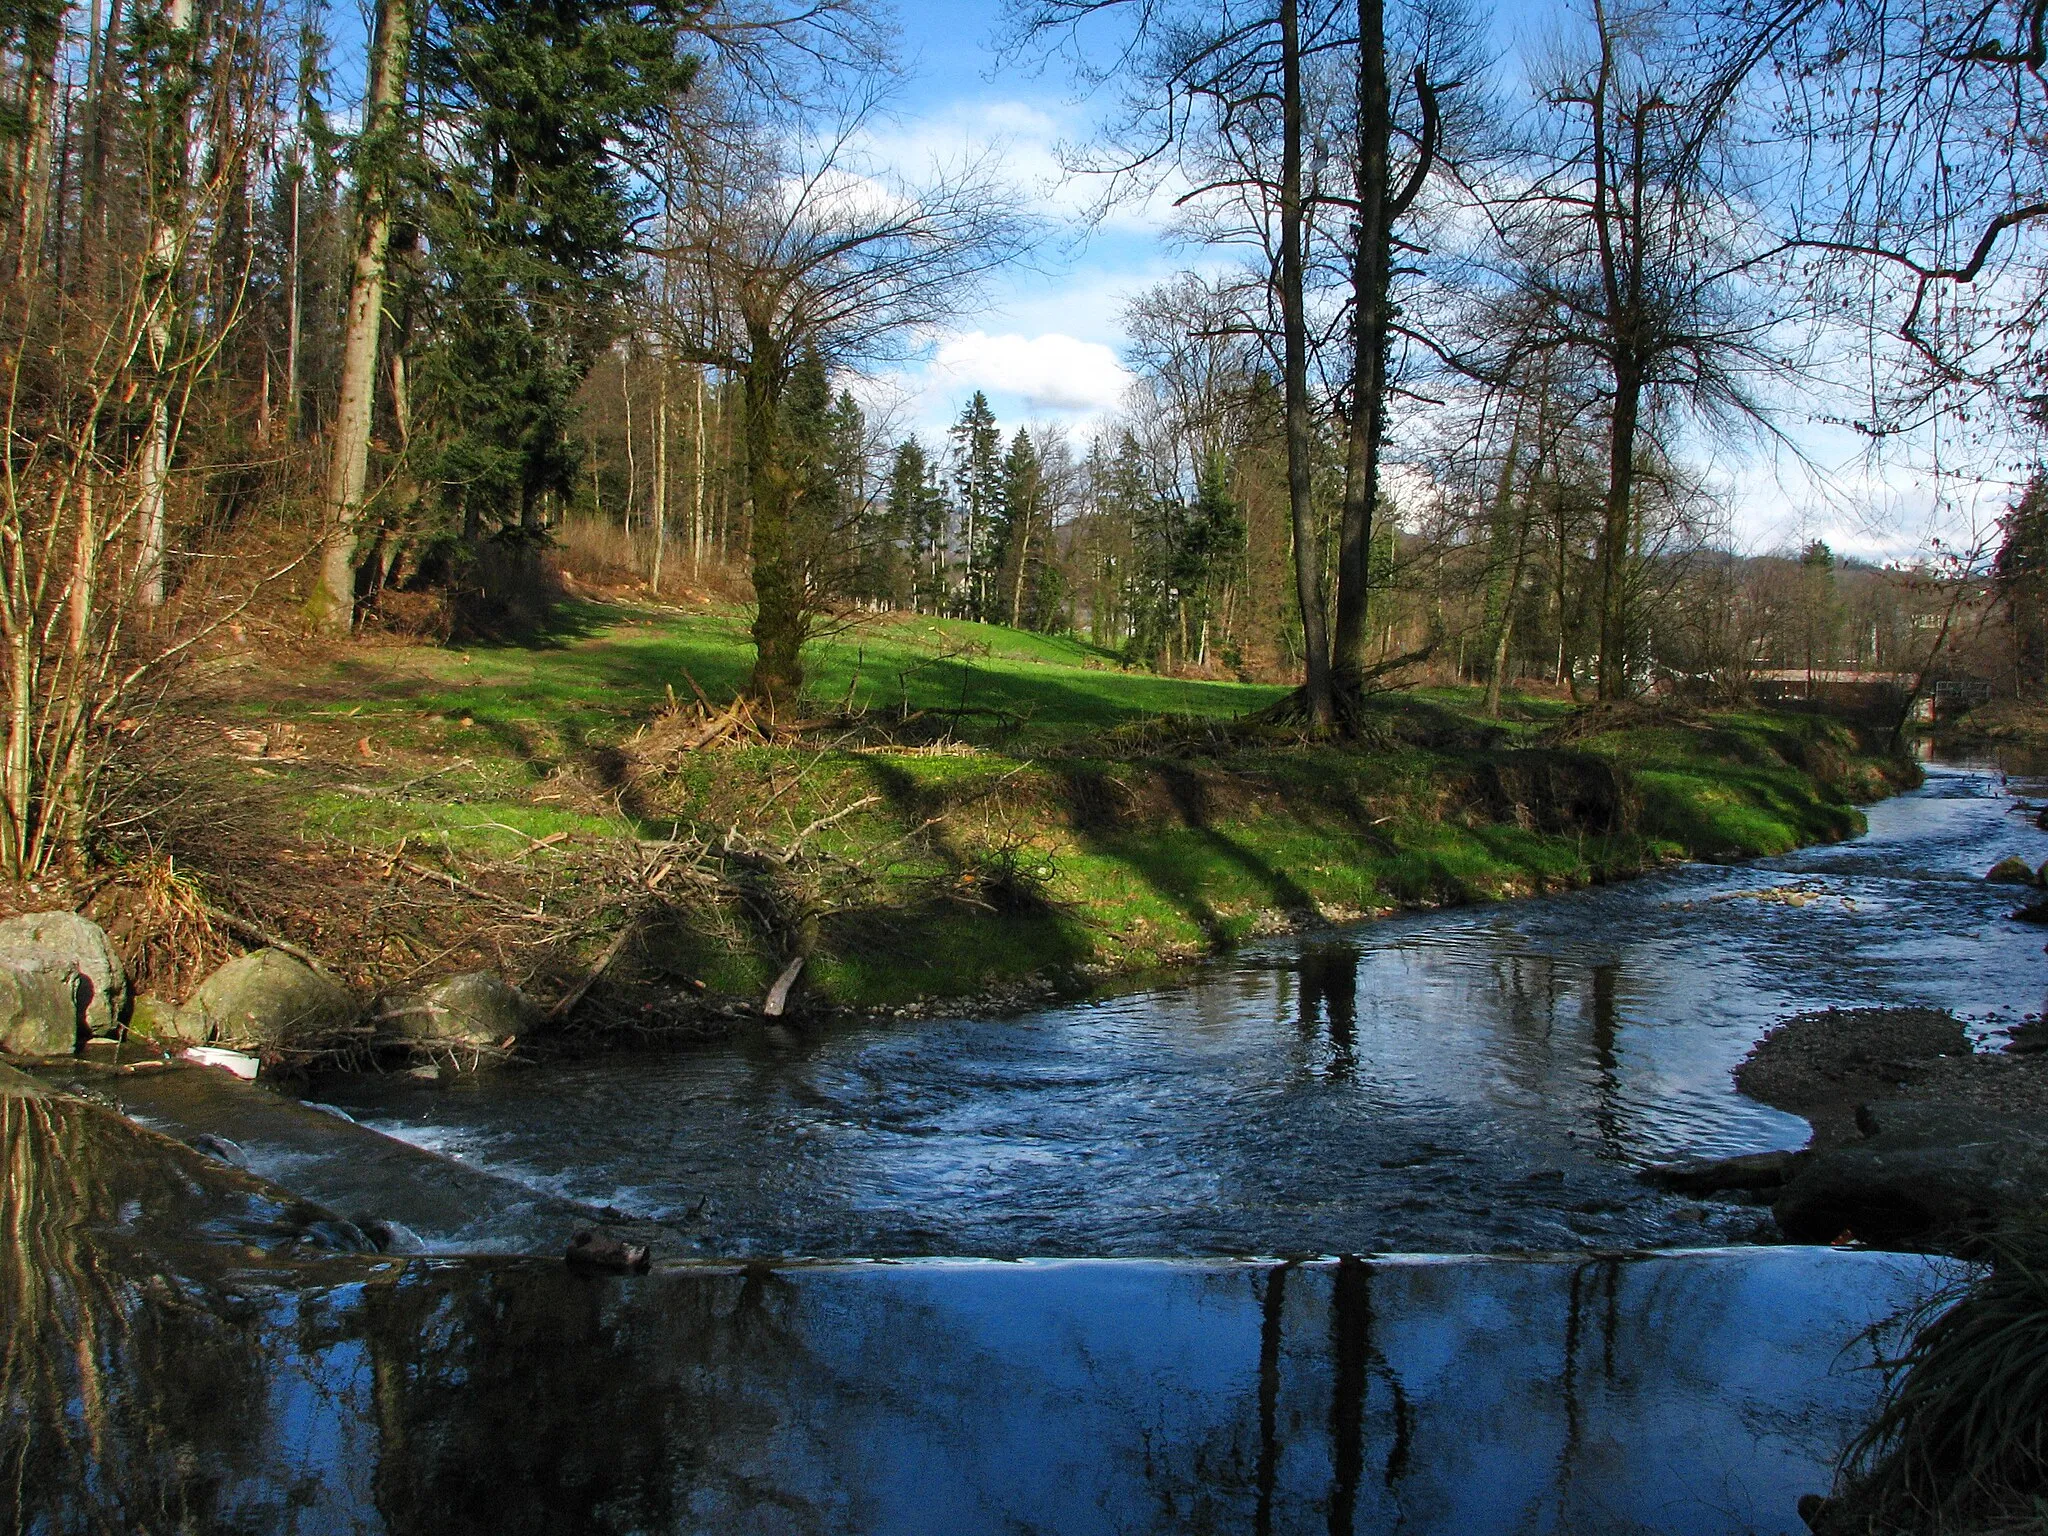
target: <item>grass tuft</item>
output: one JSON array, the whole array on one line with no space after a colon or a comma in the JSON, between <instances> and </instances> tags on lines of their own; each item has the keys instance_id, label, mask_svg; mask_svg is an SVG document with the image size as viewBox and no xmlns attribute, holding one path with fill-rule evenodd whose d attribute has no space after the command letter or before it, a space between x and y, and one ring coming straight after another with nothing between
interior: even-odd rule
<instances>
[{"instance_id":1,"label":"grass tuft","mask_svg":"<svg viewBox=\"0 0 2048 1536\"><path fill-rule=\"evenodd\" d=\"M1829 1499L1814 1518L1815 1529L1831 1536L2048 1529L2048 1221L2010 1226L1988 1240L1988 1268L1946 1289L1889 1326L1909 1339L1902 1353L1886 1362L1887 1390L1881 1413L1845 1453L1839 1496Z\"/></svg>"}]
</instances>

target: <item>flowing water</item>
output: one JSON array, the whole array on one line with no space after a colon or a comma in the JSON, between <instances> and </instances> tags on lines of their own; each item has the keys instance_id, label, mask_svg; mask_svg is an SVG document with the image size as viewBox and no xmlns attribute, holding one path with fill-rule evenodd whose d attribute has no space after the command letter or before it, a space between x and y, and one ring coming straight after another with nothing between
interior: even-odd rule
<instances>
[{"instance_id":1,"label":"flowing water","mask_svg":"<svg viewBox=\"0 0 2048 1536\"><path fill-rule=\"evenodd\" d=\"M327 1094L376 1128L555 1194L682 1226L700 1251L720 1255L1158 1256L1539 1250L1747 1240L1765 1219L1756 1209L1662 1197L1633 1177L1644 1163L1802 1145L1805 1122L1738 1097L1729 1074L1761 1033L1785 1014L1830 1005L1913 1004L1952 1008L1988 1039L2038 1006L2048 982L2039 930L2011 922L2014 888L1984 884L1982 872L2008 853L2039 863L2048 845L1998 770L1933 767L1924 789L1871 807L1869 833L1854 842L1739 866L1694 865L1562 897L1415 915L1235 954L1176 987L1009 1018L760 1030L729 1045L486 1076L455 1089L364 1079Z\"/></svg>"},{"instance_id":2,"label":"flowing water","mask_svg":"<svg viewBox=\"0 0 2048 1536\"><path fill-rule=\"evenodd\" d=\"M1774 1019L1811 1006L1899 1003L1953 1007L1990 1043L2048 990L2040 931L2010 921L2017 892L1980 879L1999 857L2044 858L2048 843L1995 770L1935 769L1924 789L1873 808L1865 838L1743 867L1694 866L1557 899L1422 915L1239 954L1175 988L1012 1018L764 1031L720 1047L483 1077L456 1089L364 1080L325 1093L422 1152L208 1072L125 1079L133 1114L173 1130L238 1136L253 1170L335 1205L398 1199L439 1256L322 1255L337 1229L309 1207L76 1097L21 1097L0 1074L0 1528L36 1531L927 1533L1657 1532L1683 1536L1800 1532L1796 1497L1826 1488L1834 1458L1876 1403L1871 1327L1955 1273L1912 1256L1740 1244L1762 1211L1660 1196L1633 1176L1644 1162L1799 1144L1805 1124L1738 1098L1728 1072ZM653 1275L580 1274L556 1259L453 1256L554 1248L595 1203L664 1223ZM1491 1252L1499 1258L1291 1258L1286 1255Z\"/></svg>"}]
</instances>

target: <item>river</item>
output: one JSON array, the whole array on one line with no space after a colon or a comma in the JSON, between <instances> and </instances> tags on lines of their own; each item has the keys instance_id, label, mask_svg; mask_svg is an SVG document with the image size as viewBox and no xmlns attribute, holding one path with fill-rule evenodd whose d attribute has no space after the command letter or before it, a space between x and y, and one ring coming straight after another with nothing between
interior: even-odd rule
<instances>
[{"instance_id":1,"label":"river","mask_svg":"<svg viewBox=\"0 0 2048 1536\"><path fill-rule=\"evenodd\" d=\"M253 1171L349 1211L405 1190L431 1253L406 1259L315 1251L286 1199L189 1154L182 1173L123 1121L77 1099L0 1100L8 1200L0 1314L0 1526L26 1530L841 1533L1540 1532L1786 1533L1877 1399L1873 1327L1955 1274L1912 1256L1765 1245L1761 1207L1661 1195L1635 1176L1646 1162L1799 1145L1805 1124L1736 1096L1728 1073L1774 1019L1831 1003L1949 1006L1989 1045L2048 993L2048 954L1981 873L2002 856L2048 857L2048 841L1995 770L1935 766L1924 788L1872 808L1864 838L1743 866L1694 865L1553 899L1425 914L1240 952L1170 987L1011 1018L762 1028L722 1045L481 1076L452 1087L363 1078L319 1090L386 1138L209 1072L132 1078L130 1113L180 1134L235 1134ZM579 1274L548 1254L590 1205L655 1225L659 1264L645 1277Z\"/></svg>"},{"instance_id":2,"label":"river","mask_svg":"<svg viewBox=\"0 0 2048 1536\"><path fill-rule=\"evenodd\" d=\"M1542 900L1424 913L1238 953L1169 988L1011 1017L756 1029L729 1044L482 1076L449 1090L403 1078L357 1079L322 1093L377 1129L557 1194L683 1227L694 1250L717 1255L1193 1256L1546 1250L1750 1240L1769 1219L1759 1210L1655 1194L1633 1176L1647 1162L1803 1145L1806 1123L1738 1096L1730 1072L1772 1021L1811 1007L1897 1003L1952 1008L1988 1040L2042 1004L2048 961L2034 930L2012 923L2013 889L1983 883L1982 872L2006 854L2048 859L2048 835L2021 814L1997 770L1933 767L1923 789L1872 806L1864 838L1741 866L1685 865L1645 878Z\"/></svg>"}]
</instances>

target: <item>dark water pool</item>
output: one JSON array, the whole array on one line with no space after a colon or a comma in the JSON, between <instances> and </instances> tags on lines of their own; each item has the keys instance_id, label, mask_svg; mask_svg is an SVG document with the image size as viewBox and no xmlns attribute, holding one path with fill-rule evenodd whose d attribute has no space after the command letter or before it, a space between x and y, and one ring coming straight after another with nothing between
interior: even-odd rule
<instances>
[{"instance_id":1,"label":"dark water pool","mask_svg":"<svg viewBox=\"0 0 2048 1536\"><path fill-rule=\"evenodd\" d=\"M1321 1532L1796 1533L1798 1495L1826 1487L1832 1458L1870 1413L1877 1386L1866 1328L1943 1278L1931 1260L1786 1247L1557 1260L1083 1261L678 1265L633 1279L579 1274L556 1260L410 1259L308 1253L292 1209L195 1155L174 1160L92 1104L0 1098L8 1240L0 1255L0 1528L28 1532L676 1533L930 1536Z\"/></svg>"},{"instance_id":2,"label":"dark water pool","mask_svg":"<svg viewBox=\"0 0 2048 1536\"><path fill-rule=\"evenodd\" d=\"M454 1090L367 1079L325 1093L377 1128L565 1196L684 1226L700 1252L721 1255L1179 1256L1359 1252L1474 1252L1742 1241L1759 1231L1760 1210L1659 1196L1632 1176L1644 1162L1800 1145L1805 1123L1736 1096L1729 1074L1761 1032L1784 1014L1818 1006L1911 1003L1954 1008L1987 1037L2041 1005L2048 977L2039 931L2012 922L2013 888L1984 885L1982 871L2009 852L2038 863L2048 843L1997 770L1934 767L1925 788L1870 808L1870 832L1855 842L1732 868L1700 865L1557 898L1412 916L1238 954L1174 988L1008 1018L758 1030L728 1045L486 1077Z\"/></svg>"}]
</instances>

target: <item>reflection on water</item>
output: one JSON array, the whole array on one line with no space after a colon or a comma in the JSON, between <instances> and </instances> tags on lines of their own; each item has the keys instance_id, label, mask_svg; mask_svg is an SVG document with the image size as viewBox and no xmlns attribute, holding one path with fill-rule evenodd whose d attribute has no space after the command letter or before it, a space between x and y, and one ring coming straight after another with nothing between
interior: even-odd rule
<instances>
[{"instance_id":1,"label":"reflection on water","mask_svg":"<svg viewBox=\"0 0 2048 1536\"><path fill-rule=\"evenodd\" d=\"M2048 858L2048 842L1995 771L1935 772L1924 790L1872 807L1869 834L1855 842L1740 867L1694 866L1553 899L1410 916L1220 961L1187 986L1009 1019L849 1025L677 1054L594 1061L499 1077L453 1093L387 1079L324 1090L378 1127L571 1197L688 1225L706 1255L1180 1255L1541 1249L1744 1240L1760 1213L1657 1196L1631 1176L1644 1161L1801 1145L1805 1123L1736 1096L1729 1074L1761 1032L1786 1013L1833 1004L1917 1003L1952 1007L1988 1033L2037 1006L2048 984L2039 932L2011 923L2012 893L1978 878L1999 857Z\"/></svg>"},{"instance_id":2,"label":"reflection on water","mask_svg":"<svg viewBox=\"0 0 2048 1536\"><path fill-rule=\"evenodd\" d=\"M0 1525L25 1531L928 1532L1796 1532L1795 1498L1825 1484L1827 1462L1868 1411L1876 1388L1858 1332L1936 1279L1926 1259L1795 1249L1558 1261L869 1263L787 1267L686 1266L622 1281L535 1260L288 1260L275 1250L282 1227L224 1171L148 1164L97 1109L3 1104L8 1172ZM233 1243L179 1240L192 1217Z\"/></svg>"},{"instance_id":3,"label":"reflection on water","mask_svg":"<svg viewBox=\"0 0 2048 1536\"><path fill-rule=\"evenodd\" d=\"M262 1421L273 1386L277 1342L265 1335L276 1301L252 1302L221 1256L232 1254L248 1276L285 1268L304 1248L316 1212L182 1149L167 1146L76 1100L0 1095L0 1226L6 1236L0 1276L0 1528L17 1531L209 1531L220 1529L223 1489L271 1481L276 1462L243 1428Z\"/></svg>"}]
</instances>

